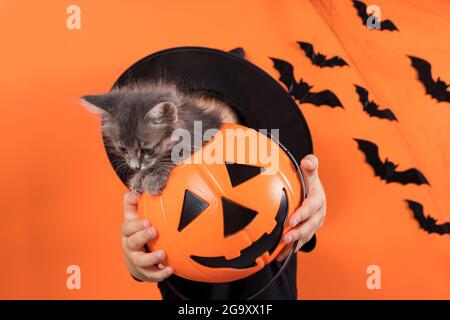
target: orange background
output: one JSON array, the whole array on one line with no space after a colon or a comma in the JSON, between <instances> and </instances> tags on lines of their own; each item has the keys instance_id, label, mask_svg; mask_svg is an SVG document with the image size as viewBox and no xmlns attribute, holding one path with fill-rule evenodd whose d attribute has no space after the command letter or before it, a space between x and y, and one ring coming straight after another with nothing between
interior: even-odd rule
<instances>
[{"instance_id":1,"label":"orange background","mask_svg":"<svg viewBox=\"0 0 450 320\"><path fill-rule=\"evenodd\" d=\"M121 206L125 189L109 165L102 143L98 120L78 105L78 97L86 94L107 91L120 73L139 59L155 51L175 46L196 45L226 50L239 46L245 47L248 59L276 77L269 56L287 60L294 65L297 78L302 77L317 89L332 89L342 101L345 110L303 104L301 108L310 125L316 153L320 160L320 173L328 196L328 215L315 252L299 255L299 299L322 298L450 298L450 236L429 235L419 229L404 201L410 199L423 203L426 212L442 222L450 220L450 146L450 108L448 103L437 103L425 94L406 55L414 55L432 62L434 75L450 83L449 53L450 2L443 0L424 1L416 0L378 1L383 19L393 20L401 32L369 31L363 27L350 1L90 1L46 1L32 2L4 0L0 4L0 80L1 194L3 206L0 228L0 298L104 299L108 298L141 299L161 298L155 284L134 283L125 269L120 246ZM352 138L368 139L380 145L380 155L400 164L399 170L417 166L430 181L431 186L386 184L374 176ZM321 53L341 55L352 67L320 69L311 65L294 41L312 42ZM363 112L354 89L354 83L367 88L371 99L396 113L399 123L371 118ZM81 266L81 290L66 290L66 267L72 264ZM368 290L366 267L372 264L380 265L382 290ZM66 8L73 3L81 7L81 30L68 30Z\"/></svg>"}]
</instances>

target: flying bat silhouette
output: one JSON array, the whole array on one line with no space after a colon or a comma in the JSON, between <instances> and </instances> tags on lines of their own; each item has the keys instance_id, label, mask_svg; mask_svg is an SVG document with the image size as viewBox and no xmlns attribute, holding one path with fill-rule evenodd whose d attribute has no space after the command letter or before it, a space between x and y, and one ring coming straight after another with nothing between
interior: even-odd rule
<instances>
[{"instance_id":1,"label":"flying bat silhouette","mask_svg":"<svg viewBox=\"0 0 450 320\"><path fill-rule=\"evenodd\" d=\"M322 54L319 52L316 53L312 44L305 42L297 42L301 49L305 52L306 56L310 59L313 64L320 67L320 68L327 67L343 66L348 65L343 59L338 56L334 56L330 59L326 59L326 56Z\"/></svg>"},{"instance_id":2,"label":"flying bat silhouette","mask_svg":"<svg viewBox=\"0 0 450 320\"><path fill-rule=\"evenodd\" d=\"M357 9L358 15L361 19L364 26L368 26L368 19L372 16L367 14L367 6L364 2L356 0L353 0L353 6ZM395 25L391 20L384 20L380 22L380 26L379 30L387 30L392 31L396 30L399 31L397 27ZM379 22L377 17L374 17L375 21Z\"/></svg>"},{"instance_id":3,"label":"flying bat silhouette","mask_svg":"<svg viewBox=\"0 0 450 320\"><path fill-rule=\"evenodd\" d=\"M241 47L237 47L233 49L228 51L230 53L242 59L245 59L245 52L243 48Z\"/></svg>"},{"instance_id":4,"label":"flying bat silhouette","mask_svg":"<svg viewBox=\"0 0 450 320\"><path fill-rule=\"evenodd\" d=\"M358 143L358 147L365 155L366 160L369 165L373 168L375 175L386 181L388 183L396 182L404 185L409 184L415 184L419 185L424 184L429 184L429 183L423 174L418 170L414 168L409 169L404 171L396 171L397 165L390 161L386 158L383 163L380 159L378 151L378 146L370 141L359 139L353 139Z\"/></svg>"},{"instance_id":5,"label":"flying bat silhouette","mask_svg":"<svg viewBox=\"0 0 450 320\"><path fill-rule=\"evenodd\" d=\"M294 75L294 71L293 66L289 63L280 59L271 58L274 64L274 68L278 71L280 75L279 80L287 87L290 94L297 100L301 103L311 103L317 106L326 105L333 108L338 107L343 108L341 102L333 92L329 90L325 90L318 92L311 92L312 87L306 82L301 79L299 83L296 82Z\"/></svg>"},{"instance_id":6,"label":"flying bat silhouette","mask_svg":"<svg viewBox=\"0 0 450 320\"><path fill-rule=\"evenodd\" d=\"M424 213L422 204L411 200L406 200L408 206L411 210L413 212L414 218L418 221L420 228L424 230L429 233L434 233L442 235L446 234L450 234L450 222L440 224L436 224L437 220L429 215L425 216Z\"/></svg>"},{"instance_id":7,"label":"flying bat silhouette","mask_svg":"<svg viewBox=\"0 0 450 320\"><path fill-rule=\"evenodd\" d=\"M369 101L368 98L368 91L364 88L360 86L356 85L355 84L356 92L357 92L359 96L359 100L363 106L363 110L371 117L376 117L382 119L387 119L393 121L398 121L396 117L393 112L389 109L379 109L379 106L373 101Z\"/></svg>"},{"instance_id":8,"label":"flying bat silhouette","mask_svg":"<svg viewBox=\"0 0 450 320\"><path fill-rule=\"evenodd\" d=\"M436 81L433 79L431 71L431 64L425 60L412 56L408 56L411 60L412 65L418 74L419 81L425 86L426 92L430 96L440 102L450 102L450 92L446 89L450 86L438 77Z\"/></svg>"}]
</instances>

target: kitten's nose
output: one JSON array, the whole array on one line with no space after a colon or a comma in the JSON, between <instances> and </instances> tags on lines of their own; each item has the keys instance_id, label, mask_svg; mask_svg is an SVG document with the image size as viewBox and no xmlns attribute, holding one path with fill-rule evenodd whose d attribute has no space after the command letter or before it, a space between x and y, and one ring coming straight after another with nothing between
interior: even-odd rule
<instances>
[{"instance_id":1,"label":"kitten's nose","mask_svg":"<svg viewBox=\"0 0 450 320\"><path fill-rule=\"evenodd\" d=\"M131 168L135 170L140 169L140 165L139 161L135 160L131 160L129 164Z\"/></svg>"}]
</instances>

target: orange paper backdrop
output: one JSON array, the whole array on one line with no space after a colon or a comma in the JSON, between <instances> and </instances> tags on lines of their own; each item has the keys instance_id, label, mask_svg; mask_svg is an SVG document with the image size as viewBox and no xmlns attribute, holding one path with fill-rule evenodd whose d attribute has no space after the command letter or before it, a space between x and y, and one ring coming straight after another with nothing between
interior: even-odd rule
<instances>
[{"instance_id":1,"label":"orange paper backdrop","mask_svg":"<svg viewBox=\"0 0 450 320\"><path fill-rule=\"evenodd\" d=\"M450 107L448 103L438 103L425 94L406 55L414 55L432 62L434 73L450 83L450 43L450 2L443 0L423 1L415 0L377 1L384 19L392 19L401 32L370 31L363 27L350 1L125 1L19 1L3 0L0 4L0 75L1 197L3 206L0 227L0 298L108 299L159 299L160 295L154 284L135 283L129 276L124 266L120 245L121 205L125 189L110 166L103 148L98 119L78 105L78 96L106 91L123 71L137 60L155 51L175 46L196 45L228 50L238 46L244 47L248 59L277 78L269 56L283 59L293 64L297 78L302 77L317 89L331 89L337 94L346 109L333 109L305 104L300 106L309 123L320 164L320 173L328 196L328 215L315 252L299 255L299 298L350 298L354 299L415 298L450 298L450 236L430 235L419 229L403 199L410 199L423 203L426 212L442 222L450 220L450 146ZM432 186L386 184L375 177L352 138L366 139L379 144L381 157L388 157L400 165L399 170L418 166ZM296 45L296 41L312 42L322 53L341 55L351 66L346 68L320 69L312 65ZM390 108L397 114L398 123L367 117L359 104L353 84L363 85L381 106ZM66 267L73 264L81 267L81 290L66 289ZM72 3L81 8L81 30L69 30L66 26L67 8ZM381 269L381 290L369 290L366 285L368 265L378 265Z\"/></svg>"}]
</instances>

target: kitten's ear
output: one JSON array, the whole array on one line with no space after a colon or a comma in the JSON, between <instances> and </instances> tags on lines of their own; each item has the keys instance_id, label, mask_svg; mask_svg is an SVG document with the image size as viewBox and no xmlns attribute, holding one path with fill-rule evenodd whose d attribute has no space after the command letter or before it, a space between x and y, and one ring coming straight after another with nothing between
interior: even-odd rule
<instances>
[{"instance_id":1,"label":"kitten's ear","mask_svg":"<svg viewBox=\"0 0 450 320\"><path fill-rule=\"evenodd\" d=\"M105 116L110 114L113 108L113 102L110 95L108 94L101 94L99 95L88 95L81 97L81 104L89 111L96 114L105 115Z\"/></svg>"},{"instance_id":2,"label":"kitten's ear","mask_svg":"<svg viewBox=\"0 0 450 320\"><path fill-rule=\"evenodd\" d=\"M175 123L178 119L177 115L178 111L176 105L171 102L161 102L156 105L145 114L144 119L149 120L156 124L171 124Z\"/></svg>"}]
</instances>

